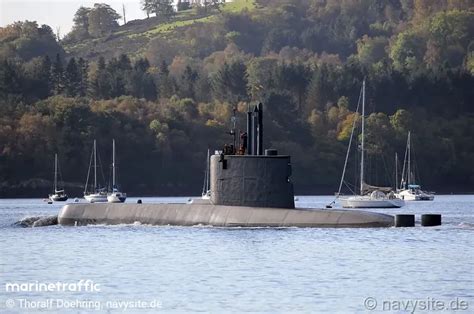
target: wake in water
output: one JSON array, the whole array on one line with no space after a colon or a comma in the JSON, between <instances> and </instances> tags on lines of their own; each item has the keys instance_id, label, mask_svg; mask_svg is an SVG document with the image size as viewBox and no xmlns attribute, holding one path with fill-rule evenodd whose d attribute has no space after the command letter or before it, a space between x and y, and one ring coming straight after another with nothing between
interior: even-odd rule
<instances>
[{"instance_id":1,"label":"wake in water","mask_svg":"<svg viewBox=\"0 0 474 314\"><path fill-rule=\"evenodd\" d=\"M465 222L461 222L458 226L458 227L465 228L474 228L474 223Z\"/></svg>"},{"instance_id":2,"label":"wake in water","mask_svg":"<svg viewBox=\"0 0 474 314\"><path fill-rule=\"evenodd\" d=\"M23 227L25 228L30 227L40 227L53 225L57 225L58 223L58 217L59 216L56 215L52 216L39 216L27 217L20 220L14 223L14 226Z\"/></svg>"}]
</instances>

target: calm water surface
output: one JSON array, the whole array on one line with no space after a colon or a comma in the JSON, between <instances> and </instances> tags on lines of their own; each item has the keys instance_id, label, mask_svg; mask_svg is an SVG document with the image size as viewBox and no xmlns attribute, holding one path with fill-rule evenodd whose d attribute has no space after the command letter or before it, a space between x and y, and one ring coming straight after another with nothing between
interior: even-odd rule
<instances>
[{"instance_id":1,"label":"calm water surface","mask_svg":"<svg viewBox=\"0 0 474 314\"><path fill-rule=\"evenodd\" d=\"M0 199L0 312L24 312L19 300L41 301L51 299L64 300L60 312L85 312L94 309L91 303L81 305L80 301L97 301L103 310L114 311L113 302L156 302L139 312L147 312L158 305L161 312L203 311L208 312L346 312L366 312L373 307L377 310L389 309L396 312L410 312L411 308L397 310L397 302L436 301L455 304L466 301L469 313L474 313L474 196L437 196L434 202L413 202L401 209L379 210L388 213L416 213L418 226L421 213L442 213L444 225L437 227L362 229L260 228L165 227L135 225L70 227L52 226L37 228L24 228L12 226L14 222L29 216L44 216L56 214L62 204L49 205L38 199ZM100 285L100 291L60 292L29 291L13 292L6 291L6 283L75 283L81 280L90 280ZM307 196L298 198L297 207L324 207L333 197ZM185 202L187 198L142 198L144 202ZM68 301L71 306L76 302L76 308L66 309ZM142 305L135 303L135 312ZM417 308L415 312L422 312L423 308Z\"/></svg>"}]
</instances>

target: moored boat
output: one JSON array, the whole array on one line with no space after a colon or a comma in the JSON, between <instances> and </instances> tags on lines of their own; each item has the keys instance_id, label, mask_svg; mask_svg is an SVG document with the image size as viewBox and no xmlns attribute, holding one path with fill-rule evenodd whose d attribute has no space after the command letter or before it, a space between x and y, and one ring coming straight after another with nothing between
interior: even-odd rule
<instances>
[{"instance_id":1,"label":"moored boat","mask_svg":"<svg viewBox=\"0 0 474 314\"><path fill-rule=\"evenodd\" d=\"M59 168L58 163L58 158L57 154L55 154L54 173L54 179L53 194L49 194L49 199L56 202L61 201L66 201L68 198L67 194L66 194L64 189L58 189L58 180L57 180Z\"/></svg>"},{"instance_id":2,"label":"moored boat","mask_svg":"<svg viewBox=\"0 0 474 314\"><path fill-rule=\"evenodd\" d=\"M411 132L408 132L407 143L404 160L401 183L401 188L397 189L396 196L404 200L409 201L434 201L434 193L430 192L423 191L420 185L414 183L415 179L413 174L411 162Z\"/></svg>"},{"instance_id":3,"label":"moored boat","mask_svg":"<svg viewBox=\"0 0 474 314\"><path fill-rule=\"evenodd\" d=\"M93 149L90 162L89 167L84 193L84 197L87 201L92 203L99 202L107 202L107 193L105 189L98 186L97 177L97 151L96 140L94 140ZM88 189L87 191L90 172L92 165L93 160L94 176L93 190L89 192Z\"/></svg>"},{"instance_id":4,"label":"moored boat","mask_svg":"<svg viewBox=\"0 0 474 314\"><path fill-rule=\"evenodd\" d=\"M398 208L405 205L404 200L396 197L396 196L390 187L378 187L369 185L365 182L364 173L365 166L364 163L365 149L364 151L365 135L365 80L364 78L362 89L361 131L361 142L360 149L361 153L360 166L360 195L344 196L340 197L340 193L346 169L350 148L355 127L355 120L354 122L352 131L345 162L344 168L338 193L337 193L341 206L345 208ZM356 111L358 113L358 107Z\"/></svg>"},{"instance_id":5,"label":"moored boat","mask_svg":"<svg viewBox=\"0 0 474 314\"><path fill-rule=\"evenodd\" d=\"M116 183L116 170L115 145L115 141L113 138L113 150L112 171L112 192L107 194L107 201L110 203L121 203L125 202L126 198L126 193L121 192L118 187Z\"/></svg>"},{"instance_id":6,"label":"moored boat","mask_svg":"<svg viewBox=\"0 0 474 314\"><path fill-rule=\"evenodd\" d=\"M404 206L404 202L401 198L387 196L387 195L379 191L375 191L368 195L361 195L347 197L340 200L342 207L347 208L399 208Z\"/></svg>"}]
</instances>

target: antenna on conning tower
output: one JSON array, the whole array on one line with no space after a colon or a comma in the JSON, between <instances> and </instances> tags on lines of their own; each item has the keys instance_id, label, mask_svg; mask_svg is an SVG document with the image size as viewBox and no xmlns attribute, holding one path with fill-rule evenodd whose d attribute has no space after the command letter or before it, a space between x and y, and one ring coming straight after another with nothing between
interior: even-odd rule
<instances>
[{"instance_id":1,"label":"antenna on conning tower","mask_svg":"<svg viewBox=\"0 0 474 314\"><path fill-rule=\"evenodd\" d=\"M232 149L234 154L235 154L236 144L236 124L237 120L236 115L237 108L234 106L232 110L233 110L232 116L231 119L231 123L232 127L230 133L232 135L233 139L233 145Z\"/></svg>"},{"instance_id":2,"label":"antenna on conning tower","mask_svg":"<svg viewBox=\"0 0 474 314\"><path fill-rule=\"evenodd\" d=\"M252 111L250 105L248 106L247 119L247 128L248 148L247 155L263 155L263 106L261 102L257 104Z\"/></svg>"},{"instance_id":3,"label":"antenna on conning tower","mask_svg":"<svg viewBox=\"0 0 474 314\"><path fill-rule=\"evenodd\" d=\"M229 148L227 144L224 146L224 150L223 153L226 155L232 155L236 153L236 124L237 120L236 115L237 108L235 107L234 106L232 110L233 112L230 120L231 124L231 128L229 132L226 133L229 134L233 137L232 143Z\"/></svg>"},{"instance_id":4,"label":"antenna on conning tower","mask_svg":"<svg viewBox=\"0 0 474 314\"><path fill-rule=\"evenodd\" d=\"M264 155L263 132L263 103L259 103L254 106L252 111L250 104L248 107L247 116L247 128L246 132L240 134L240 138L239 147L237 147L236 127L237 119L236 114L237 108L233 107L233 113L231 119L231 129L227 134L232 135L233 139L232 145L224 145L224 155L231 155L236 154L245 155L243 154L252 155Z\"/></svg>"}]
</instances>

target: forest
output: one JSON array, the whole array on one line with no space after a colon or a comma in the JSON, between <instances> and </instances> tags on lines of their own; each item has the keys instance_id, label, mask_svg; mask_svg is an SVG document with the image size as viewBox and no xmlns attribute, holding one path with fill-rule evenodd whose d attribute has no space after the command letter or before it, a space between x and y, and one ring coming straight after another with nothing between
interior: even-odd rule
<instances>
[{"instance_id":1,"label":"forest","mask_svg":"<svg viewBox=\"0 0 474 314\"><path fill-rule=\"evenodd\" d=\"M116 140L119 180L123 190L134 196L199 195L203 181L207 149L218 150L230 141L231 118L235 108L238 129L244 131L247 105L262 102L264 106L265 146L292 156L295 194L331 194L337 190L353 122L362 118L356 112L362 81L366 80L367 181L374 185L395 185L395 152L403 160L407 136L411 130L417 182L427 189L442 193L474 193L474 6L470 0L330 0L236 0L232 2L211 1L197 6L181 0L175 9L169 1L142 1L149 18L121 23L122 16L105 3L78 8L71 33L58 37L49 26L30 21L19 21L0 29L0 197L45 196L52 188L54 154L58 152L62 179L71 196L81 196L87 173L93 141L97 140L102 169L101 182L108 185L111 161L112 139ZM348 174L356 183L357 153L349 162ZM357 152L357 140L352 151Z\"/></svg>"}]
</instances>

